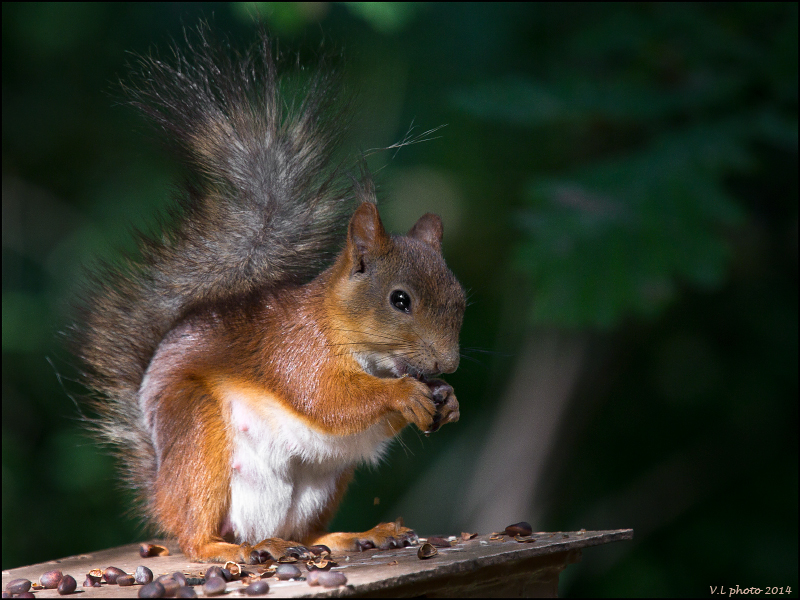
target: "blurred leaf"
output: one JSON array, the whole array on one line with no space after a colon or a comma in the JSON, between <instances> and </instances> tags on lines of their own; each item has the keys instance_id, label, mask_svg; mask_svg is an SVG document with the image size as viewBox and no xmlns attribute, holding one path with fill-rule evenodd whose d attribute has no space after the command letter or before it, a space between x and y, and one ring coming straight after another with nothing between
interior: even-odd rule
<instances>
[{"instance_id":1,"label":"blurred leaf","mask_svg":"<svg viewBox=\"0 0 800 600\"><path fill-rule=\"evenodd\" d=\"M329 9L329 3L325 2L237 2L233 4L233 8L243 21L250 22L255 14L265 17L268 21L271 27L276 33L289 34L297 33L310 22L320 21L327 13Z\"/></svg>"},{"instance_id":2,"label":"blurred leaf","mask_svg":"<svg viewBox=\"0 0 800 600\"><path fill-rule=\"evenodd\" d=\"M746 120L733 119L663 135L637 155L611 160L575 171L569 179L530 183L527 196L529 207L519 220L526 235L517 255L517 267L530 276L535 295L531 315L534 322L576 327L583 326L612 327L630 311L643 316L656 316L674 296L676 283L683 281L706 289L718 286L725 278L729 253L724 231L742 221L743 213L721 184L727 171L749 169L753 161L746 147Z\"/></svg>"},{"instance_id":3,"label":"blurred leaf","mask_svg":"<svg viewBox=\"0 0 800 600\"><path fill-rule=\"evenodd\" d=\"M691 109L715 105L728 100L742 89L745 80L739 75L722 75L710 72L695 72L679 87L666 89L649 81L639 82L622 80L614 81L596 81L585 78L563 79L553 82L539 81L517 76L508 76L503 79L477 84L471 88L456 92L452 97L453 105L469 114L481 118L531 126L593 120L636 121L667 117Z\"/></svg>"},{"instance_id":4,"label":"blurred leaf","mask_svg":"<svg viewBox=\"0 0 800 600\"><path fill-rule=\"evenodd\" d=\"M350 11L367 21L375 29L383 33L392 33L402 30L416 15L420 11L421 3L409 2L344 2Z\"/></svg>"},{"instance_id":5,"label":"blurred leaf","mask_svg":"<svg viewBox=\"0 0 800 600\"><path fill-rule=\"evenodd\" d=\"M49 307L42 295L17 292L3 292L2 299L3 329L2 338L2 347L4 352L34 352L41 351L48 343L52 334Z\"/></svg>"}]
</instances>

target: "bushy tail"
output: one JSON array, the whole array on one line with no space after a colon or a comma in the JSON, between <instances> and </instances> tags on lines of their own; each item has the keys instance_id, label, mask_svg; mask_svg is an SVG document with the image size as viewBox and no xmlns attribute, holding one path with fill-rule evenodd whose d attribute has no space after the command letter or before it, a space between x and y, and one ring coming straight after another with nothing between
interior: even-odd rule
<instances>
[{"instance_id":1,"label":"bushy tail","mask_svg":"<svg viewBox=\"0 0 800 600\"><path fill-rule=\"evenodd\" d=\"M139 235L139 254L119 264L102 266L91 278L79 306L79 317L70 337L74 350L85 364L85 382L95 395L94 407L101 417L94 423L102 438L117 449L132 485L146 500L156 467L155 454L139 408L137 393L147 366L164 335L194 306L244 294L261 287L309 279L319 272L340 242L354 208L353 185L329 165L342 132L346 111L336 76L320 70L300 91L285 97L287 82L279 79L268 36L261 34L259 44L243 55L212 41L207 26L200 26L196 40L166 63L155 57L140 59L140 72L128 88L133 103L166 132L187 165L187 180L179 204L155 237Z\"/></svg>"}]
</instances>

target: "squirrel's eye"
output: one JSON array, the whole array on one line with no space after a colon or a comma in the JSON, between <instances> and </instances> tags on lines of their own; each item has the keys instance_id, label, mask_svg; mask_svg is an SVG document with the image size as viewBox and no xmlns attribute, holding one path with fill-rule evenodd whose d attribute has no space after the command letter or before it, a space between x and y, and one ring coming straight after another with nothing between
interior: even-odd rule
<instances>
[{"instance_id":1,"label":"squirrel's eye","mask_svg":"<svg viewBox=\"0 0 800 600\"><path fill-rule=\"evenodd\" d=\"M411 298L407 292L400 290L396 290L391 293L390 301L394 308L402 312L409 313L411 312Z\"/></svg>"}]
</instances>

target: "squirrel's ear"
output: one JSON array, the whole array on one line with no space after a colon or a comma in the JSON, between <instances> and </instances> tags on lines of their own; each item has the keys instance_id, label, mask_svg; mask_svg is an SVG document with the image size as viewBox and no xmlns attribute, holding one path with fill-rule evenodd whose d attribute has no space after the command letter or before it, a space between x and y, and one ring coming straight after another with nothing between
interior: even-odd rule
<instances>
[{"instance_id":1,"label":"squirrel's ear","mask_svg":"<svg viewBox=\"0 0 800 600\"><path fill-rule=\"evenodd\" d=\"M352 272L363 272L365 255L378 249L386 242L388 237L381 222L376 205L369 201L363 201L350 220L348 232L348 245L350 249L353 266Z\"/></svg>"},{"instance_id":2,"label":"squirrel's ear","mask_svg":"<svg viewBox=\"0 0 800 600\"><path fill-rule=\"evenodd\" d=\"M443 233L443 225L440 217L436 214L428 213L421 217L409 231L407 236L417 239L425 243L440 252Z\"/></svg>"}]
</instances>

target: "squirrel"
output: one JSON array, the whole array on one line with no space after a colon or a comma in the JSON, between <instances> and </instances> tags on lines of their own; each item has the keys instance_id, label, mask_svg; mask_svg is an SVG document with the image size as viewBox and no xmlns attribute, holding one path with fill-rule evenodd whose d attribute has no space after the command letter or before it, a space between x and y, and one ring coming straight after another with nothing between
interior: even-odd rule
<instances>
[{"instance_id":1,"label":"squirrel","mask_svg":"<svg viewBox=\"0 0 800 600\"><path fill-rule=\"evenodd\" d=\"M375 186L362 158L358 177L330 164L344 132L344 116L349 110L336 71L320 68L303 89L288 98L280 92L292 87L280 76L269 37L262 32L257 43L244 53L210 41L208 27L199 27L199 40L167 62L153 57L140 58L141 74L125 87L133 103L165 133L188 171L176 206L155 235L138 234L138 252L92 272L79 301L70 337L95 414L91 426L121 459L125 481L135 490L143 518L177 541L191 561L255 563L288 555L308 556L310 546L323 545L335 552L414 545L418 535L399 520L357 533L328 533L326 529L359 463L378 463L391 440L409 423L428 433L460 418L454 389L436 375L454 372L459 362L459 333L466 305L464 290L441 256L442 222L436 214L423 215L404 237L387 234L378 215Z\"/></svg>"}]
</instances>

